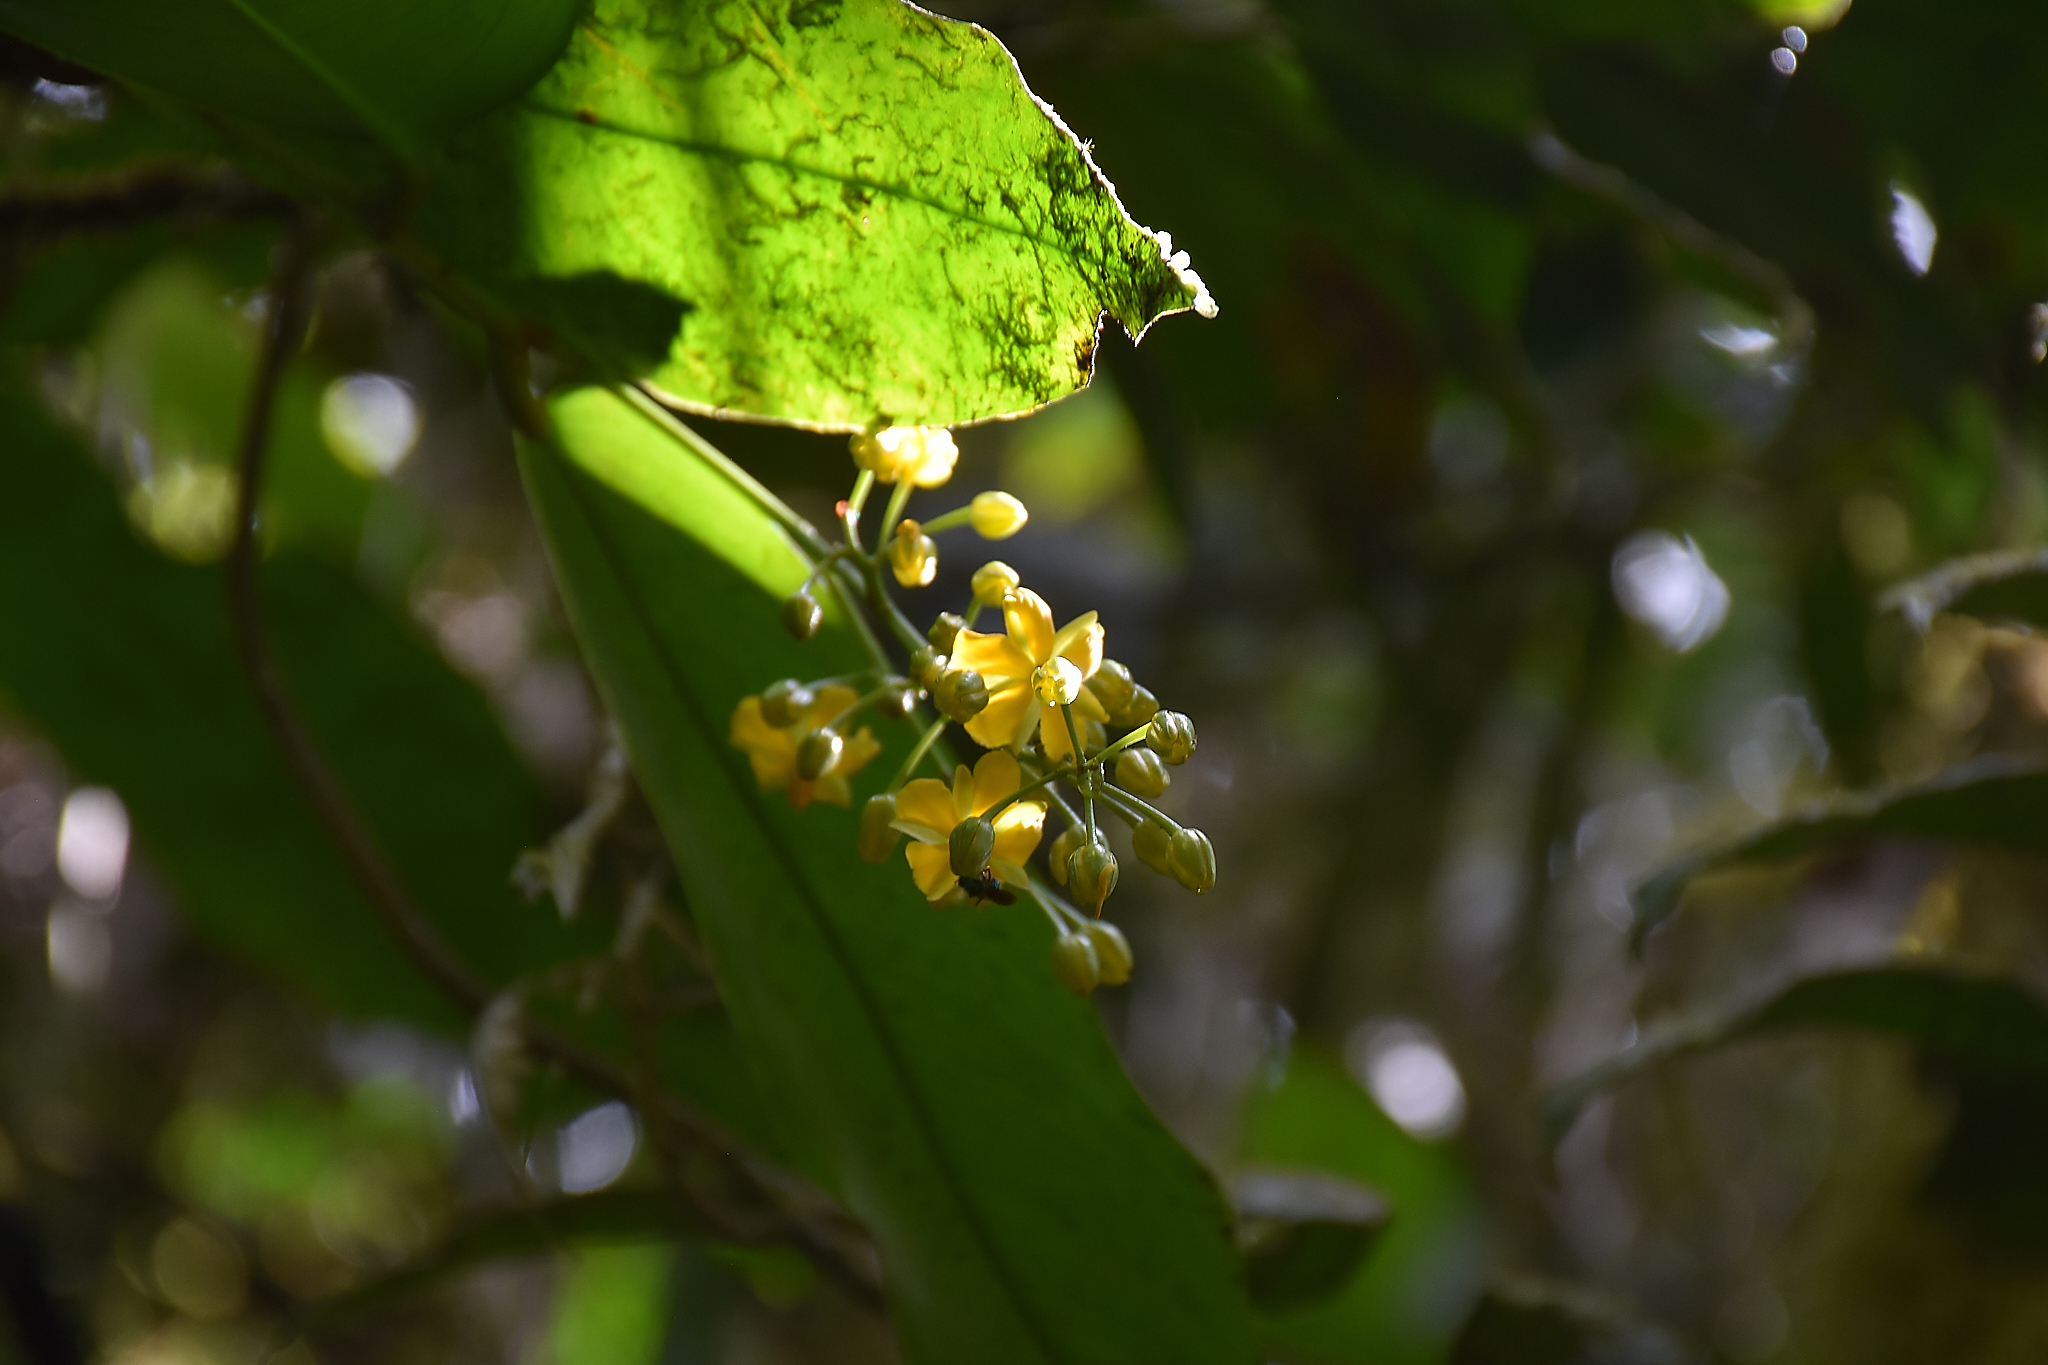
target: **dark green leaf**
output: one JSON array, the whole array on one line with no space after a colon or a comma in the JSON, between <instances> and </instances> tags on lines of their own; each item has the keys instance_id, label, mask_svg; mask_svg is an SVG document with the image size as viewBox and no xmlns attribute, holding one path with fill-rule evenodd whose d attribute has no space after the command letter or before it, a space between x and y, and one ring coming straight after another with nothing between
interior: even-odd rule
<instances>
[{"instance_id":1,"label":"dark green leaf","mask_svg":"<svg viewBox=\"0 0 2048 1365\"><path fill-rule=\"evenodd\" d=\"M835 631L799 646L776 626L778 598L803 580L805 567L742 481L649 412L603 390L582 390L552 403L563 451L529 444L520 457L574 624L673 850L693 913L719 965L721 990L787 1150L802 1153L875 1233L908 1359L929 1362L1238 1361L1248 1357L1246 1314L1219 1193L1131 1091L1091 1009L1059 988L1048 963L1051 927L1025 908L932 912L897 861L875 868L855 859L853 813L818 804L799 814L757 788L743 755L727 742L729 717L742 696L778 676L836 674L859 662Z\"/></svg>"},{"instance_id":2,"label":"dark green leaf","mask_svg":"<svg viewBox=\"0 0 2048 1365\"><path fill-rule=\"evenodd\" d=\"M2036 758L2000 754L1970 761L1924 781L1846 796L1815 805L1729 842L1691 855L1671 865L1637 889L1632 942L1639 947L1649 932L1676 910L1687 882L1702 872L1729 865L1785 860L1827 848L1853 846L1888 839L1913 839L1984 844L2032 854L2048 853L2048 769Z\"/></svg>"},{"instance_id":3,"label":"dark green leaf","mask_svg":"<svg viewBox=\"0 0 2048 1365\"><path fill-rule=\"evenodd\" d=\"M1334 1176L1314 1172L1250 1171L1238 1176L1231 1189L1246 1266L1246 1278L1255 1307L1271 1312L1303 1307L1329 1297L1347 1284L1387 1223L1389 1213L1386 1201L1374 1190Z\"/></svg>"},{"instance_id":4,"label":"dark green leaf","mask_svg":"<svg viewBox=\"0 0 2048 1365\"><path fill-rule=\"evenodd\" d=\"M1769 1033L1812 1028L1845 1028L1888 1033L1913 1040L1937 1055L1961 1059L1982 1070L2032 1074L2048 1069L2048 1007L2030 991L2006 980L1965 976L1928 968L1882 967L1802 978L1763 999L1739 1001L1644 1027L1635 1043L1553 1090L1544 1100L1544 1120L1553 1140L1563 1136L1587 1100L1656 1063Z\"/></svg>"}]
</instances>

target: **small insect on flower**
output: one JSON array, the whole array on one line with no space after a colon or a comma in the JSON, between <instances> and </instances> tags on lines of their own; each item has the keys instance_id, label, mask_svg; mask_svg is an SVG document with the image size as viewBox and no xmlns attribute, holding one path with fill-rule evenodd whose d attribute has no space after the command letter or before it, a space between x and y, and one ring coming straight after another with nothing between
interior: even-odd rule
<instances>
[{"instance_id":1,"label":"small insect on flower","mask_svg":"<svg viewBox=\"0 0 2048 1365\"><path fill-rule=\"evenodd\" d=\"M1016 903L1016 894L1005 887L990 866L977 874L959 878L960 889L976 904L992 903L1002 906L1010 906Z\"/></svg>"}]
</instances>

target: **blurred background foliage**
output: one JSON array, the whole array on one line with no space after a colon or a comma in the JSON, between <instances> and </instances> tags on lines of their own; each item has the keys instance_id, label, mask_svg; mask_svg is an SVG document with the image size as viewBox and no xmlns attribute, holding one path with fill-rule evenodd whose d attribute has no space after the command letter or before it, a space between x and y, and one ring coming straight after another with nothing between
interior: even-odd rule
<instances>
[{"instance_id":1,"label":"blurred background foliage","mask_svg":"<svg viewBox=\"0 0 2048 1365\"><path fill-rule=\"evenodd\" d=\"M1387 1219L1252 1257L1265 1359L1316 1362L2038 1361L2048 1349L2048 1037L2041 856L2048 855L2048 653L2029 555L1965 566L1991 589L1882 594L1959 556L2037 547L2048 533L2039 360L2048 343L2047 16L2022 6L1567 0L959 0L945 9L997 32L1144 222L1170 225L1220 299L1221 317L1104 339L1092 388L1025 420L962 430L962 486L1011 488L1035 516L1006 554L1054 602L1097 602L1122 658L1203 727L1167 809L1212 833L1223 876L1199 904L1129 878L1119 896L1140 967L1099 1009L1132 1082L1227 1187L1270 1167L1328 1173L1377 1191ZM206 139L92 73L18 45L0 55L5 392L0 413L0 1277L20 1361L511 1360L579 1365L892 1359L889 1329L788 1253L704 1242L598 1201L661 1181L635 1115L566 1084L541 1087L511 1130L492 1123L455 1019L354 905L335 855L293 799L236 677L217 598L232 516L231 452L257 345L277 199L225 174ZM565 624L478 342L401 263L365 246L324 264L308 348L281 388L266 517L270 617L305 708L398 864L458 916L444 928L499 980L605 947L619 896L572 925L513 893L510 868L577 811L606 726ZM712 441L821 525L848 476L844 438L700 421ZM715 1009L692 1014L674 1060L743 1132L753 1103ZM189 189L115 213L51 212L162 175ZM546 1190L593 1195L575 1226L505 1213ZM947 560L933 600L960 601L969 564Z\"/></svg>"}]
</instances>

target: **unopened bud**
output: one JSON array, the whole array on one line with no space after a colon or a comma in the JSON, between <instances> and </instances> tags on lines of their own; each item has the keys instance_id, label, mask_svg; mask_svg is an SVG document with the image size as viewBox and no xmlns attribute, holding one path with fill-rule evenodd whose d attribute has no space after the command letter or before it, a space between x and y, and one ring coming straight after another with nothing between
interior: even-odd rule
<instances>
[{"instance_id":1,"label":"unopened bud","mask_svg":"<svg viewBox=\"0 0 2048 1365\"><path fill-rule=\"evenodd\" d=\"M1070 826L1054 839L1048 854L1048 863L1053 876L1059 884L1065 885L1067 881L1067 864L1072 855L1084 842L1084 834L1078 826Z\"/></svg>"},{"instance_id":2,"label":"unopened bud","mask_svg":"<svg viewBox=\"0 0 2048 1365\"><path fill-rule=\"evenodd\" d=\"M1088 935L1064 931L1053 943L1051 954L1053 968L1062 985L1075 994L1084 996L1092 993L1100 979L1100 968L1094 948Z\"/></svg>"},{"instance_id":3,"label":"unopened bud","mask_svg":"<svg viewBox=\"0 0 2048 1365\"><path fill-rule=\"evenodd\" d=\"M1111 715L1112 723L1127 730L1149 722L1159 710L1159 704L1156 698L1148 689L1140 685L1133 687L1131 695L1124 705Z\"/></svg>"},{"instance_id":4,"label":"unopened bud","mask_svg":"<svg viewBox=\"0 0 2048 1365\"><path fill-rule=\"evenodd\" d=\"M975 877L989 866L994 850L994 828L988 818L976 816L963 820L955 826L949 837L950 868L956 877Z\"/></svg>"},{"instance_id":5,"label":"unopened bud","mask_svg":"<svg viewBox=\"0 0 2048 1365\"><path fill-rule=\"evenodd\" d=\"M1102 906L1117 884L1118 874L1117 860L1105 843L1083 843L1068 859L1067 885L1078 900L1099 914Z\"/></svg>"},{"instance_id":6,"label":"unopened bud","mask_svg":"<svg viewBox=\"0 0 2048 1365\"><path fill-rule=\"evenodd\" d=\"M769 686L761 695L761 708L763 719L772 727L785 728L795 723L804 711L812 705L815 697L810 688L794 679L783 679Z\"/></svg>"},{"instance_id":7,"label":"unopened bud","mask_svg":"<svg viewBox=\"0 0 2048 1365\"><path fill-rule=\"evenodd\" d=\"M1147 819L1133 828L1132 837L1134 849L1142 861L1153 870L1163 875L1171 875L1170 858L1171 831Z\"/></svg>"},{"instance_id":8,"label":"unopened bud","mask_svg":"<svg viewBox=\"0 0 2048 1365\"><path fill-rule=\"evenodd\" d=\"M860 857L866 861L879 864L887 860L899 842L900 834L893 826L896 815L896 801L893 795L884 793L872 796L864 803L860 818L857 847Z\"/></svg>"},{"instance_id":9,"label":"unopened bud","mask_svg":"<svg viewBox=\"0 0 2048 1365\"><path fill-rule=\"evenodd\" d=\"M1098 977L1100 984L1113 986L1123 984L1129 980L1134 962L1132 952L1124 935L1113 924L1098 920L1086 925L1086 933L1094 950L1098 966Z\"/></svg>"},{"instance_id":10,"label":"unopened bud","mask_svg":"<svg viewBox=\"0 0 2048 1365\"><path fill-rule=\"evenodd\" d=\"M906 519L899 524L895 536L888 548L888 556L893 573L900 586L919 587L928 585L935 579L937 562L937 546L931 537L923 534L917 521Z\"/></svg>"},{"instance_id":11,"label":"unopened bud","mask_svg":"<svg viewBox=\"0 0 2048 1365\"><path fill-rule=\"evenodd\" d=\"M817 634L823 623L823 611L817 601L806 591L800 590L785 600L781 609L781 621L787 631L799 641L808 641Z\"/></svg>"},{"instance_id":12,"label":"unopened bud","mask_svg":"<svg viewBox=\"0 0 2048 1365\"><path fill-rule=\"evenodd\" d=\"M983 607L992 608L999 607L1006 596L1020 585L1020 577L1012 567L1000 561L990 561L974 572L971 579L971 589L976 602Z\"/></svg>"},{"instance_id":13,"label":"unopened bud","mask_svg":"<svg viewBox=\"0 0 2048 1365\"><path fill-rule=\"evenodd\" d=\"M927 638L932 649L939 655L948 656L953 653L957 634L966 624L964 618L954 613L940 613L928 631Z\"/></svg>"},{"instance_id":14,"label":"unopened bud","mask_svg":"<svg viewBox=\"0 0 2048 1365\"><path fill-rule=\"evenodd\" d=\"M1135 683L1127 667L1116 660L1104 659L1095 674L1088 679L1087 686L1108 713L1114 717L1128 704L1135 688Z\"/></svg>"},{"instance_id":15,"label":"unopened bud","mask_svg":"<svg viewBox=\"0 0 2048 1365\"><path fill-rule=\"evenodd\" d=\"M1006 492L990 491L976 495L970 503L970 519L975 529L982 537L992 540L1006 539L1021 530L1028 520L1028 511L1022 502Z\"/></svg>"},{"instance_id":16,"label":"unopened bud","mask_svg":"<svg viewBox=\"0 0 2048 1365\"><path fill-rule=\"evenodd\" d=\"M1196 751L1196 735L1192 721L1185 714L1172 711L1159 711L1153 717L1144 743L1167 764L1178 765L1185 763Z\"/></svg>"},{"instance_id":17,"label":"unopened bud","mask_svg":"<svg viewBox=\"0 0 2048 1365\"><path fill-rule=\"evenodd\" d=\"M837 732L829 729L818 729L806 734L799 743L797 749L797 774L803 781L816 781L830 772L837 763L843 749L843 741Z\"/></svg>"},{"instance_id":18,"label":"unopened bud","mask_svg":"<svg viewBox=\"0 0 2048 1365\"><path fill-rule=\"evenodd\" d=\"M1069 705L1079 697L1083 679L1079 668L1066 658L1057 656L1035 669L1032 678L1034 691L1040 701L1049 706Z\"/></svg>"},{"instance_id":19,"label":"unopened bud","mask_svg":"<svg viewBox=\"0 0 2048 1365\"><path fill-rule=\"evenodd\" d=\"M908 675L919 687L930 689L936 683L944 664L944 658L928 645L921 645L911 653L908 663Z\"/></svg>"},{"instance_id":20,"label":"unopened bud","mask_svg":"<svg viewBox=\"0 0 2048 1365\"><path fill-rule=\"evenodd\" d=\"M916 705L918 694L916 688L906 681L900 681L885 688L876 705L879 713L888 718L905 719L910 716Z\"/></svg>"},{"instance_id":21,"label":"unopened bud","mask_svg":"<svg viewBox=\"0 0 2048 1365\"><path fill-rule=\"evenodd\" d=\"M988 706L989 696L984 680L977 671L966 669L951 669L941 674L933 693L934 703L941 714L956 722L965 723L981 713Z\"/></svg>"},{"instance_id":22,"label":"unopened bud","mask_svg":"<svg viewBox=\"0 0 2048 1365\"><path fill-rule=\"evenodd\" d=\"M1169 870L1171 875L1186 888L1200 896L1214 887L1216 873L1213 847L1207 836L1198 829L1184 828L1172 835L1169 852Z\"/></svg>"},{"instance_id":23,"label":"unopened bud","mask_svg":"<svg viewBox=\"0 0 2048 1365\"><path fill-rule=\"evenodd\" d=\"M1117 784L1138 797L1149 800L1158 796L1168 788L1170 778L1159 755L1147 749L1134 747L1117 756L1115 772Z\"/></svg>"}]
</instances>

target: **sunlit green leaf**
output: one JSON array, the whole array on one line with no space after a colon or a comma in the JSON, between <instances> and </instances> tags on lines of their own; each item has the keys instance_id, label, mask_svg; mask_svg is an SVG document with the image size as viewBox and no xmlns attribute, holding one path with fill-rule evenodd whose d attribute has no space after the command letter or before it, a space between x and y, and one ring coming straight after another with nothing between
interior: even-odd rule
<instances>
[{"instance_id":1,"label":"sunlit green leaf","mask_svg":"<svg viewBox=\"0 0 2048 1365\"><path fill-rule=\"evenodd\" d=\"M600 0L548 77L514 106L459 140L417 228L451 262L488 276L501 297L541 317L580 351L651 380L687 406L849 430L875 422L954 424L1033 409L1085 384L1104 312L1133 333L1195 300L1157 238L1131 221L1077 139L1026 88L1010 56L988 32L891 0L685 0ZM667 299L671 329L651 358L618 346L614 299L637 288L651 319Z\"/></svg>"},{"instance_id":2,"label":"sunlit green leaf","mask_svg":"<svg viewBox=\"0 0 2048 1365\"><path fill-rule=\"evenodd\" d=\"M1240 1361L1248 1357L1245 1305L1219 1193L1131 1090L1091 1008L1062 991L1048 965L1051 926L1027 908L934 912L916 892L901 861L874 868L854 858L854 814L818 804L799 814L757 788L744 756L727 742L729 716L741 697L779 676L835 674L859 665L848 641L831 631L800 647L779 630L776 595L802 579L803 565L760 505L644 411L603 390L582 389L551 404L563 450L529 443L520 457L574 624L672 848L692 911L718 963L721 990L787 1150L803 1154L875 1233L907 1358L920 1362ZM640 488L671 491L649 508L631 495Z\"/></svg>"}]
</instances>

